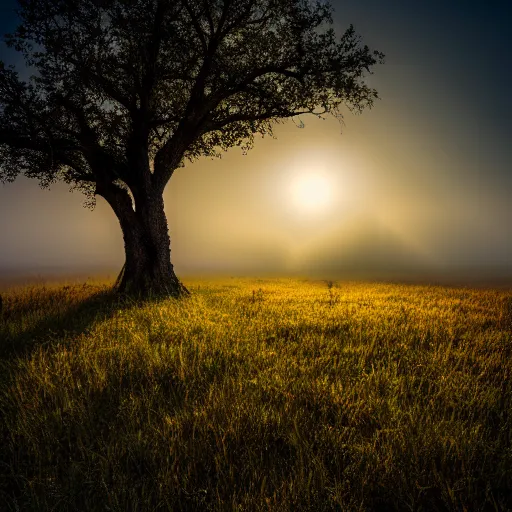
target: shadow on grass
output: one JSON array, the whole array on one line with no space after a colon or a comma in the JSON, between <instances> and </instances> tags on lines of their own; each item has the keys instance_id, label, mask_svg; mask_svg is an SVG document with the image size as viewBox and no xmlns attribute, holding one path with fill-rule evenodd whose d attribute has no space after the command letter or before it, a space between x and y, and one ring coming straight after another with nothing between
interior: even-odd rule
<instances>
[{"instance_id":1,"label":"shadow on grass","mask_svg":"<svg viewBox=\"0 0 512 512\"><path fill-rule=\"evenodd\" d=\"M42 390L21 378L23 389L16 399L8 400L0 395L0 407L6 416L0 420L0 492L0 510L18 511L83 510L112 510L174 510L179 511L214 510L218 500L229 504L234 491L248 496L263 485L259 475L273 472L268 488L278 493L280 483L292 478L298 455L296 448L278 428L277 424L255 426L251 409L235 414L230 421L231 404L241 389L231 381L246 370L240 357L211 349L208 357L200 358L192 342L181 348L185 360L195 360L196 368L183 373L180 361L167 351L168 362L155 370L141 357L127 357L120 351L109 352L104 385L96 385L94 374L76 365L68 378L63 380L53 371L50 384L43 387L51 391L32 406L32 397ZM132 307L136 304L103 291L61 306L24 330L20 327L3 348L1 365L10 366L11 381L31 369L19 366L8 357L36 354L39 346L65 343L97 322L106 320L124 307ZM227 433L220 437L211 420L212 414L218 415L220 426ZM16 325L22 314L13 306L10 321ZM49 304L46 295L31 311ZM221 475L242 475L226 482ZM247 470L247 461L254 459L253 469ZM219 459L218 455L224 448L226 455ZM74 378L82 381L79 389Z\"/></svg>"},{"instance_id":2,"label":"shadow on grass","mask_svg":"<svg viewBox=\"0 0 512 512\"><path fill-rule=\"evenodd\" d=\"M28 355L40 346L47 346L53 343L61 343L71 339L84 332L98 321L103 321L111 318L114 313L120 309L133 306L133 302L116 294L112 289L101 288L83 297L66 297L69 287L55 290L43 290L45 295L37 295L29 300L11 299L10 308L5 308L0 315L0 361L7 361L15 357L22 357ZM86 290L88 285L84 284L82 289Z\"/></svg>"}]
</instances>

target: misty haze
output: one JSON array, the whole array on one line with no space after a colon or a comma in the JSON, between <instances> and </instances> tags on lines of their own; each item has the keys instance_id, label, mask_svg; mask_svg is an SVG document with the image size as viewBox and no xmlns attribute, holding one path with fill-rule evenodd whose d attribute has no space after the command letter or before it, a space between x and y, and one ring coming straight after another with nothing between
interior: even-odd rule
<instances>
[{"instance_id":1,"label":"misty haze","mask_svg":"<svg viewBox=\"0 0 512 512\"><path fill-rule=\"evenodd\" d=\"M512 239L507 228L512 224L511 207L503 180L483 186L477 161L464 166L434 147L424 156L418 147L412 155L402 156L401 132L397 129L395 144L378 145L379 110L382 103L362 117L349 117L341 135L337 121L309 121L303 130L290 123L276 130L277 140L257 140L254 148L246 157L233 148L219 160L198 161L178 170L165 192L165 204L170 226L173 259L180 275L299 275L326 278L400 280L443 283L509 285L512 277ZM41 191L36 183L21 180L2 188L0 206L1 274L32 275L105 273L114 276L123 264L123 241L115 218L100 198L94 211L83 208L83 199L79 193L69 194L65 185L57 184L48 191ZM296 173L319 170L330 176L333 182L330 201L323 212L299 212L291 199L289 182ZM385 127L388 142L394 130ZM16 219L17 228L12 230L12 219Z\"/></svg>"}]
</instances>

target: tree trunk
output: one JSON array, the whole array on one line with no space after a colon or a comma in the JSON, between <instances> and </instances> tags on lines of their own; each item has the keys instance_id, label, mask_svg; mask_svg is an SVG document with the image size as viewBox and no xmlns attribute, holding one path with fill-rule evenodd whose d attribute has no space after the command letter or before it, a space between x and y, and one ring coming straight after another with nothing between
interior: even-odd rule
<instances>
[{"instance_id":1,"label":"tree trunk","mask_svg":"<svg viewBox=\"0 0 512 512\"><path fill-rule=\"evenodd\" d=\"M176 276L170 257L170 240L168 232L168 226L162 198L153 199L144 202L138 211L134 212L136 221L127 225L122 225L125 248L125 265L119 279L118 290L123 293L146 296L157 295L168 295L176 297L188 294L188 291Z\"/></svg>"},{"instance_id":2,"label":"tree trunk","mask_svg":"<svg viewBox=\"0 0 512 512\"><path fill-rule=\"evenodd\" d=\"M126 191L116 187L115 192L111 187L108 192L100 194L107 200L114 210L122 228L125 250L125 263L116 283L118 292L140 297L167 296L179 297L190 294L185 286L180 282L175 273L170 258L170 241L162 196L154 197L149 196L138 198L135 211L132 206L130 197Z\"/></svg>"}]
</instances>

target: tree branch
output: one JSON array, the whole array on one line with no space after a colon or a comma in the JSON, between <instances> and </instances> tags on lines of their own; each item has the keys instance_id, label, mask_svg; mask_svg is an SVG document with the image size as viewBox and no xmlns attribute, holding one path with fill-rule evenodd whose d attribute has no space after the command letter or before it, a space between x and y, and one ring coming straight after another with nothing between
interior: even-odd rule
<instances>
[{"instance_id":1,"label":"tree branch","mask_svg":"<svg viewBox=\"0 0 512 512\"><path fill-rule=\"evenodd\" d=\"M17 134L8 128L0 128L0 144L5 144L18 149L25 149L44 153L48 153L50 148L50 143L46 140L38 140L37 138L20 135ZM65 139L58 139L53 141L53 147L61 151L75 151L81 149L81 146L72 143Z\"/></svg>"},{"instance_id":2,"label":"tree branch","mask_svg":"<svg viewBox=\"0 0 512 512\"><path fill-rule=\"evenodd\" d=\"M248 122L259 121L267 119L289 118L305 114L311 114L316 116L320 116L329 112L325 109L320 112L316 112L312 109L307 110L293 111L277 110L274 112L269 112L267 111L261 114L256 115L240 114L236 114L229 116L222 120L218 121L211 121L206 123L203 133L207 133L212 131L219 130L230 124L238 122Z\"/></svg>"},{"instance_id":3,"label":"tree branch","mask_svg":"<svg viewBox=\"0 0 512 512\"><path fill-rule=\"evenodd\" d=\"M192 22L193 26L200 41L203 49L204 54L206 55L208 51L208 43L206 39L205 34L200 25L199 20L188 0L182 0L183 4L188 12Z\"/></svg>"}]
</instances>

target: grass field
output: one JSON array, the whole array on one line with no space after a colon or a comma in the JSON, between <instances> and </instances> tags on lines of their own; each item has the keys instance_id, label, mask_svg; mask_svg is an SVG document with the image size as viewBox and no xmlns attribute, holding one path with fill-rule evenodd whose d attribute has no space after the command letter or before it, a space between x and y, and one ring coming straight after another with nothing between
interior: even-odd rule
<instances>
[{"instance_id":1,"label":"grass field","mask_svg":"<svg viewBox=\"0 0 512 512\"><path fill-rule=\"evenodd\" d=\"M110 295L106 284L54 285L15 288L4 292L0 326L0 509L28 511L95 510L110 511L197 510L234 511L442 511L512 510L512 292L424 286L226 278L222 280L187 280L192 296L181 301L122 302Z\"/></svg>"}]
</instances>

